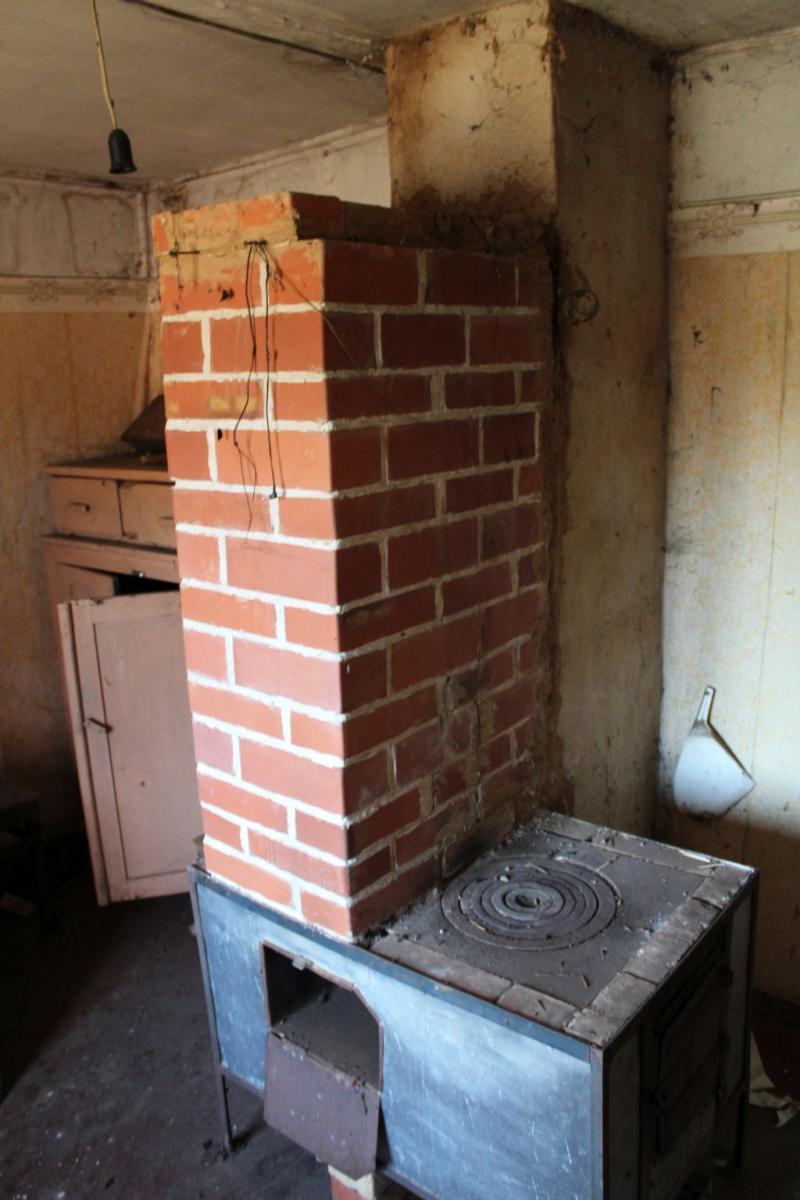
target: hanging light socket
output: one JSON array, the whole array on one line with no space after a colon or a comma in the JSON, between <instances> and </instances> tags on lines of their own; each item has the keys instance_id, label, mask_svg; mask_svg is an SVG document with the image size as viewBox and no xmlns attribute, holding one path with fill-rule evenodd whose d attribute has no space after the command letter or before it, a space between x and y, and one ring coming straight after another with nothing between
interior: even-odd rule
<instances>
[{"instance_id":1,"label":"hanging light socket","mask_svg":"<svg viewBox=\"0 0 800 1200\"><path fill-rule=\"evenodd\" d=\"M108 142L110 161L110 173L117 174L125 174L135 172L137 169L133 159L131 144L128 135L123 129L116 127L109 133Z\"/></svg>"},{"instance_id":2,"label":"hanging light socket","mask_svg":"<svg viewBox=\"0 0 800 1200\"><path fill-rule=\"evenodd\" d=\"M112 129L108 139L110 162L110 173L117 174L134 173L137 169L133 159L131 144L126 132L117 125L114 103L110 93L103 45L96 4L96 0L88 0L94 28L102 90L111 121Z\"/></svg>"}]
</instances>

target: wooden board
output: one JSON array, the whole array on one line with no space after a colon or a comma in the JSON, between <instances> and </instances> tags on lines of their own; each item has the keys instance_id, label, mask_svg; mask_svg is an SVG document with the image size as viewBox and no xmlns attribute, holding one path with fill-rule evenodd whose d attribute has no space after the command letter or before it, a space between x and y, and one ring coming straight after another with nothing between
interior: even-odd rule
<instances>
[{"instance_id":1,"label":"wooden board","mask_svg":"<svg viewBox=\"0 0 800 1200\"><path fill-rule=\"evenodd\" d=\"M119 499L123 537L141 544L174 548L176 544L175 530L172 503L172 486L168 484L146 483L124 481L119 484Z\"/></svg>"},{"instance_id":2,"label":"wooden board","mask_svg":"<svg viewBox=\"0 0 800 1200\"><path fill-rule=\"evenodd\" d=\"M95 812L111 901L174 893L187 889L186 868L194 857L194 840L201 832L178 592L160 592L118 597L98 602L83 600L64 605L69 610L81 708L80 720L91 781L83 805Z\"/></svg>"},{"instance_id":3,"label":"wooden board","mask_svg":"<svg viewBox=\"0 0 800 1200\"><path fill-rule=\"evenodd\" d=\"M57 464L48 464L44 469L50 476L81 476L87 478L109 478L159 482L170 482L170 476L165 463L152 456L142 458L131 453L100 458Z\"/></svg>"},{"instance_id":4,"label":"wooden board","mask_svg":"<svg viewBox=\"0 0 800 1200\"><path fill-rule=\"evenodd\" d=\"M105 538L121 538L121 528L116 480L51 476L49 482L51 511L54 525L59 532Z\"/></svg>"}]
</instances>

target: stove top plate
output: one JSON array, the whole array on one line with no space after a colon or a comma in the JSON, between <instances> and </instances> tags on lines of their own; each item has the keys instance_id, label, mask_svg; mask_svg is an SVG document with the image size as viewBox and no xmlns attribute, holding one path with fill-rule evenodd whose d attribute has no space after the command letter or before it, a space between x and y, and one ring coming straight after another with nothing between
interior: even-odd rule
<instances>
[{"instance_id":1,"label":"stove top plate","mask_svg":"<svg viewBox=\"0 0 800 1200\"><path fill-rule=\"evenodd\" d=\"M480 857L447 885L392 921L386 946L401 941L427 951L511 985L522 985L579 1011L587 1009L653 937L711 879L720 861L549 813L518 829L504 845ZM373 947L382 953L380 940Z\"/></svg>"}]
</instances>

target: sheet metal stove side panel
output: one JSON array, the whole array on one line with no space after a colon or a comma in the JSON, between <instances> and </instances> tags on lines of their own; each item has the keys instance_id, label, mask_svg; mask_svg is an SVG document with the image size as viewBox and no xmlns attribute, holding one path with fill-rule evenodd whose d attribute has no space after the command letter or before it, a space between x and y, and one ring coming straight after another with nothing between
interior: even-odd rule
<instances>
[{"instance_id":1,"label":"sheet metal stove side panel","mask_svg":"<svg viewBox=\"0 0 800 1200\"><path fill-rule=\"evenodd\" d=\"M592 1097L589 1056L581 1045L515 1017L501 1015L490 1005L441 987L391 963L375 967L375 955L305 933L229 892L200 881L198 890L222 1061L236 1076L263 1090L266 1019L261 979L261 944L266 940L355 986L383 1027L383 1079L382 1112L390 1159L386 1167L405 1184L437 1200L489 1200L499 1195L511 1200L590 1200L595 1162L589 1137Z\"/></svg>"}]
</instances>

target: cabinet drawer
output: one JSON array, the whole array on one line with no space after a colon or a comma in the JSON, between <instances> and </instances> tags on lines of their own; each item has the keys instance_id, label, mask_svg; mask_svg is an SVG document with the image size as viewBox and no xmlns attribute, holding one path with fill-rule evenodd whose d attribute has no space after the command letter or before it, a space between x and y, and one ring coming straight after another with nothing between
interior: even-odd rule
<instances>
[{"instance_id":1,"label":"cabinet drawer","mask_svg":"<svg viewBox=\"0 0 800 1200\"><path fill-rule=\"evenodd\" d=\"M120 515L116 481L111 480L64 476L51 476L49 482L51 511L55 528L60 532L118 539L121 535Z\"/></svg>"},{"instance_id":2,"label":"cabinet drawer","mask_svg":"<svg viewBox=\"0 0 800 1200\"><path fill-rule=\"evenodd\" d=\"M171 484L123 482L119 486L119 500L123 537L141 544L174 548L176 543L172 505L172 488Z\"/></svg>"}]
</instances>

